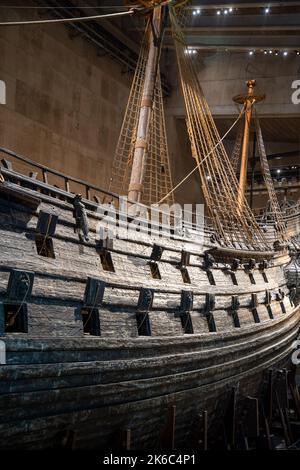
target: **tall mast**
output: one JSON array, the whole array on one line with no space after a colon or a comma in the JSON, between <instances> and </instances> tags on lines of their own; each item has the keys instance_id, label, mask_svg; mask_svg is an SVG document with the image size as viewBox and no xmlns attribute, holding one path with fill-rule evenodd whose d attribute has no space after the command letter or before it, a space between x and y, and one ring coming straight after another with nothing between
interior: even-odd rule
<instances>
[{"instance_id":1,"label":"tall mast","mask_svg":"<svg viewBox=\"0 0 300 470\"><path fill-rule=\"evenodd\" d=\"M245 112L244 131L242 149L240 171L238 193L238 207L241 208L242 207L245 193L247 178L248 152L249 154L249 141L250 127L252 115L252 107L254 102L258 102L264 100L264 95L254 95L254 88L256 84L256 80L248 80L246 84L247 84L248 90L247 94L243 95L239 95L233 98L234 101L240 104L244 104L245 108Z\"/></svg>"},{"instance_id":2,"label":"tall mast","mask_svg":"<svg viewBox=\"0 0 300 470\"><path fill-rule=\"evenodd\" d=\"M161 12L162 7L157 7L153 9L152 28L149 37L149 51L146 68L142 98L138 121L136 141L134 151L131 175L128 193L128 198L135 202L140 202L143 190L143 184L145 172L148 149L148 142L149 128L153 104L156 79L160 50Z\"/></svg>"}]
</instances>

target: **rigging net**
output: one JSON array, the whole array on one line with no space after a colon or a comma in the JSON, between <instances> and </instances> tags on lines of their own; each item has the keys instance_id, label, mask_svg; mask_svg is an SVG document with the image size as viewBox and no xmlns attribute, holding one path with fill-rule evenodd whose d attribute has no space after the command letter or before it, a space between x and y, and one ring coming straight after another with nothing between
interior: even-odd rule
<instances>
[{"instance_id":1,"label":"rigging net","mask_svg":"<svg viewBox=\"0 0 300 470\"><path fill-rule=\"evenodd\" d=\"M244 125L242 119L239 123L235 142L231 158L231 161L233 169L236 174L238 173L240 160L241 156L241 153L243 138Z\"/></svg>"},{"instance_id":2,"label":"rigging net","mask_svg":"<svg viewBox=\"0 0 300 470\"><path fill-rule=\"evenodd\" d=\"M220 141L220 137L207 102L201 88L191 54L187 53L187 48L182 30L174 9L170 8L170 15L182 90L185 103L187 118L187 125L193 157L197 160L203 193L214 228L226 244L236 246L236 241L240 247L252 247L259 250L268 248L263 232L258 225L245 197L243 197L242 204L237 205L238 183L232 164L229 159L223 144L217 145ZM204 161L204 156L210 152L210 157Z\"/></svg>"},{"instance_id":3,"label":"rigging net","mask_svg":"<svg viewBox=\"0 0 300 470\"><path fill-rule=\"evenodd\" d=\"M260 123L257 114L255 116L255 126L257 138L257 145L260 158L261 167L264 180L268 192L269 200L270 211L268 214L271 218L274 225L276 235L279 240L283 241L287 239L286 228L283 218L283 216L278 200L274 186L268 162L264 143Z\"/></svg>"},{"instance_id":4,"label":"rigging net","mask_svg":"<svg viewBox=\"0 0 300 470\"><path fill-rule=\"evenodd\" d=\"M109 190L121 194L127 195L129 184L136 141L138 121L142 99L149 45L150 32L151 26L149 21L141 47L138 61L122 126L114 157L112 168L112 176L110 181ZM147 154L145 174L143 185L142 203L148 205L155 203L172 190L172 184L169 155L167 143L162 90L159 67L158 66L153 104L147 142ZM171 193L166 202L170 204L174 203L173 193Z\"/></svg>"}]
</instances>

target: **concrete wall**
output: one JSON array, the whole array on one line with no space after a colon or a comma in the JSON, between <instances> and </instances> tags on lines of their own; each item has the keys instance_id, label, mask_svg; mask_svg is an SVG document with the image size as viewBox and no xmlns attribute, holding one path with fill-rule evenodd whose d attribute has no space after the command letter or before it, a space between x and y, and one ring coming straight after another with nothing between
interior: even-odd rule
<instances>
[{"instance_id":1,"label":"concrete wall","mask_svg":"<svg viewBox=\"0 0 300 470\"><path fill-rule=\"evenodd\" d=\"M239 107L232 101L232 97L246 90L245 80L252 78L257 80L256 92L261 93L266 93L266 100L257 106L260 117L273 117L277 116L300 117L300 105L292 104L292 82L298 79L300 74L300 56L291 53L288 57L259 54L249 57L246 52L240 53L221 52L217 53L208 53L198 52L201 56L200 60L199 75L200 82L213 114L215 118L227 118L238 117ZM189 146L183 134L181 121L185 114L181 91L177 79L177 68L174 57L173 65L169 71L169 77L173 79L174 92L166 104L167 124L172 136L169 146L174 173L174 181L178 182L195 166L195 162L192 158ZM176 197L185 202L194 202L201 201L200 181L196 173L176 191ZM266 142L267 154L296 149L297 145L288 141ZM233 142L225 140L225 145L228 149L232 148ZM181 129L181 132L174 133L176 129ZM300 140L299 134L298 149Z\"/></svg>"},{"instance_id":2,"label":"concrete wall","mask_svg":"<svg viewBox=\"0 0 300 470\"><path fill-rule=\"evenodd\" d=\"M121 73L121 68L109 58L97 56L96 49L80 37L71 39L65 25L48 25L46 26L0 28L0 79L6 83L7 92L6 105L0 105L0 145L25 155L32 159L71 175L107 187L111 164L129 91L132 76Z\"/></svg>"},{"instance_id":3,"label":"concrete wall","mask_svg":"<svg viewBox=\"0 0 300 470\"><path fill-rule=\"evenodd\" d=\"M290 53L287 57L261 54L250 56L246 52L238 53L227 52L209 53L198 51L199 63L199 78L200 82L213 114L217 116L229 116L237 114L237 105L232 101L232 97L246 90L245 81L255 78L257 82L256 92L261 93L266 93L266 100L258 106L261 115L273 116L282 115L292 116L300 114L300 105L294 105L291 98L293 93L292 82L300 78L300 56ZM184 116L184 111L178 85L174 66L172 70L173 84L177 91L173 95L168 104L168 112L175 116Z\"/></svg>"},{"instance_id":4,"label":"concrete wall","mask_svg":"<svg viewBox=\"0 0 300 470\"><path fill-rule=\"evenodd\" d=\"M47 26L0 28L0 79L6 83L6 104L0 104L0 145L6 147L63 172L107 188L109 183L112 161L132 78L132 74L122 74L121 67L107 57L98 57L95 47L78 37L72 39L64 25ZM232 96L245 90L245 79L254 78L258 80L258 90L267 92L267 100L258 108L261 116L285 115L290 116L299 115L300 109L291 102L291 83L298 77L300 69L300 57L290 56L286 58L270 56L249 57L246 53L210 53L202 56L199 77L213 113L216 117L231 117L237 115L237 108L232 102ZM167 72L169 81L173 82L173 93L166 101L166 118L173 180L176 185L196 164L192 158L184 122L184 110L174 57L170 58ZM202 199L198 174L196 173L175 193L178 202L198 202ZM288 146L288 142L277 143L269 150L274 153ZM33 12L29 11L28 15L33 16Z\"/></svg>"}]
</instances>

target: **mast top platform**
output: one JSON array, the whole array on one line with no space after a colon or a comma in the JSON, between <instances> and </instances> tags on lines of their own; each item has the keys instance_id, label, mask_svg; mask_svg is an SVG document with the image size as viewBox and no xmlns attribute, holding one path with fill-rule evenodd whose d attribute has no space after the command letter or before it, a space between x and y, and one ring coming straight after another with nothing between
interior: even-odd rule
<instances>
[{"instance_id":1,"label":"mast top platform","mask_svg":"<svg viewBox=\"0 0 300 470\"><path fill-rule=\"evenodd\" d=\"M180 7L184 5L189 0L172 0L174 1L170 2L167 0L126 0L126 3L130 5L136 5L138 4L148 9L156 7L160 5L162 6L170 4L174 7Z\"/></svg>"},{"instance_id":2,"label":"mast top platform","mask_svg":"<svg viewBox=\"0 0 300 470\"><path fill-rule=\"evenodd\" d=\"M254 88L256 85L256 80L251 79L253 80L248 80L246 83L248 90L249 91L245 94L240 94L233 97L233 101L239 104L245 104L248 100L252 103L257 102L255 103L260 102L264 100L266 96L265 94L254 94Z\"/></svg>"}]
</instances>

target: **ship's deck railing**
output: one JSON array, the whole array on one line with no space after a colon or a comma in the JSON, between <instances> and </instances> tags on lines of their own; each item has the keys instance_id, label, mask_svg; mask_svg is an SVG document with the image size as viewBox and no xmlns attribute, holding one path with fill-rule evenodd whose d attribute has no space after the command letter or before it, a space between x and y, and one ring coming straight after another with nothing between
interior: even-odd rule
<instances>
[{"instance_id":1,"label":"ship's deck railing","mask_svg":"<svg viewBox=\"0 0 300 470\"><path fill-rule=\"evenodd\" d=\"M13 162L2 157L1 163L2 167L12 170L23 172L29 172L29 176L34 180L38 179L42 181L46 184L49 184L66 191L70 193L81 193L86 199L91 200L94 198L95 202L104 203L113 201L117 203L119 199L119 195L111 192L92 184L89 184L83 180L65 174L59 171L50 168L44 165L34 161L26 157L20 155L10 150L0 147L0 152L13 159ZM31 170L39 170L41 175L36 171ZM101 197L101 200L97 195L98 193Z\"/></svg>"},{"instance_id":2,"label":"ship's deck railing","mask_svg":"<svg viewBox=\"0 0 300 470\"><path fill-rule=\"evenodd\" d=\"M294 215L298 215L300 212L300 202L294 202L296 203L292 206L288 207L284 209L284 218L288 218L293 216ZM255 215L258 219L268 218L272 216L271 212L266 211L265 207L261 208L258 208L252 209Z\"/></svg>"},{"instance_id":3,"label":"ship's deck railing","mask_svg":"<svg viewBox=\"0 0 300 470\"><path fill-rule=\"evenodd\" d=\"M0 161L0 169L8 175L9 174L10 179L20 180L23 174L27 179L26 184L30 183L33 189L34 186L41 188L41 182L52 187L51 191L52 195L56 193L58 197L63 198L68 202L72 202L74 195L80 193L88 204L90 209L96 210L99 205L113 205L116 210L122 212L122 201L125 203L125 195L123 199L122 196L80 179L50 168L42 164L35 162L8 149L0 147L0 152L4 157ZM135 204L137 211L148 215L148 221L152 212L157 213L157 219L163 229L164 227L164 221L169 218L171 227L175 228L178 222L181 228L195 231L199 228L196 223L196 213L186 211L187 220L179 221L172 213L165 212L162 208L149 207L143 204L134 202L127 198L126 199L129 205ZM204 227L204 232L210 235L214 231L210 225L209 218L205 217L205 223L200 221L200 226ZM129 218L133 217L129 213Z\"/></svg>"},{"instance_id":4,"label":"ship's deck railing","mask_svg":"<svg viewBox=\"0 0 300 470\"><path fill-rule=\"evenodd\" d=\"M288 237L291 237L295 235L300 233L300 202L294 202L296 203L292 206L284 208L283 215L284 221L286 225L286 229ZM266 211L266 208L258 208L253 210L256 218L259 225L265 229L272 231L273 221L273 216L271 212Z\"/></svg>"},{"instance_id":5,"label":"ship's deck railing","mask_svg":"<svg viewBox=\"0 0 300 470\"><path fill-rule=\"evenodd\" d=\"M6 148L0 147L0 153L3 157L0 160L0 168L4 171L9 172L12 179L18 179L17 174L25 175L29 175L29 180L33 187L43 183L52 187L51 193L57 193L57 196L72 202L74 195L80 193L89 204L92 210L96 210L98 205L109 204L113 204L117 211L122 211L120 195L104 189L96 185L92 184L80 179L50 168L42 164L20 155ZM138 204L128 199L127 200L129 204L135 204L138 209L144 214L148 214L148 221L150 218L150 211L158 213L157 218L162 225L165 217L169 217L170 224L174 229L178 220L172 214L164 212L161 208L150 207L143 204ZM285 220L289 228L288 233L291 236L299 230L300 203L295 207L288 208L285 214ZM275 230L271 219L266 218L262 221L261 212L255 211L257 215L257 221L264 231L266 240L270 243L277 239ZM195 212L190 212L186 211L187 220L180 221L180 227L199 234L199 224L198 226ZM202 224L204 235L208 238L215 233L210 217L206 215Z\"/></svg>"}]
</instances>

